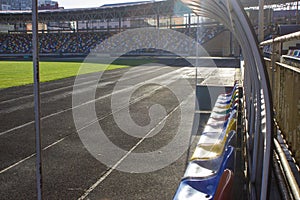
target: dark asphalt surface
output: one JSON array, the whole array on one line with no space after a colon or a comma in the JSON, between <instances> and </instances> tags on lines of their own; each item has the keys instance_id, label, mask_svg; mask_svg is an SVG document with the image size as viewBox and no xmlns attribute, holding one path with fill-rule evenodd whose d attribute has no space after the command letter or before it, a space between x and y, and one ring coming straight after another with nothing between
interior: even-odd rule
<instances>
[{"instance_id":1,"label":"dark asphalt surface","mask_svg":"<svg viewBox=\"0 0 300 200\"><path fill-rule=\"evenodd\" d=\"M152 172L144 173L137 173L123 172L105 165L92 156L83 144L78 135L74 122L72 112L72 97L74 77L41 84L42 122L43 172L43 193L44 199L77 199L81 198L88 199L127 199L131 200L138 199L172 199L186 166L186 161L190 152L183 152L182 156L166 167ZM150 123L149 109L151 105L159 104L163 106L167 114L164 126L155 136L147 138L139 143L140 139L124 133L115 122L111 107L111 94L115 89L116 83L125 72L127 76L122 81L122 89L126 89L146 81L160 78L168 84L180 89L181 85L176 83L172 72L176 71L182 75L176 79L185 79L194 85L194 68L188 68L152 66L142 66L140 67L132 67L127 75L129 69L119 69L105 72L98 84L95 96L95 105L97 118L95 122L100 124L108 138L117 146L127 151L135 147L132 152L151 152L163 147L172 141L183 116L178 106L181 103L167 87L160 87L156 84L146 84L138 88L132 95L128 107L132 121L141 126L145 126ZM0 199L36 199L35 169L35 141L32 85L23 86L0 90ZM88 93L93 83L89 83L89 75L81 75L84 84L78 86L76 92L84 95ZM206 123L207 116L201 117L200 128ZM113 114L117 114L124 111L123 107ZM188 104L193 110L194 102ZM188 95L182 91L187 98Z\"/></svg>"}]
</instances>

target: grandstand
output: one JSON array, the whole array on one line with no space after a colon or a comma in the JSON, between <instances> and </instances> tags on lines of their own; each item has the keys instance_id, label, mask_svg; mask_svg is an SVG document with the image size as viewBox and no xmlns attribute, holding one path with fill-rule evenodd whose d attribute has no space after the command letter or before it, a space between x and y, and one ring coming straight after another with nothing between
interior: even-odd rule
<instances>
[{"instance_id":1,"label":"grandstand","mask_svg":"<svg viewBox=\"0 0 300 200\"><path fill-rule=\"evenodd\" d=\"M189 9L185 7L178 1L146 2L105 5L98 8L85 9L83 14L82 9L50 10L42 10L39 15L40 21L39 48L42 56L61 56L65 55L72 56L86 56L98 45L104 40L120 32L136 28L158 28L163 29L167 28L181 32L197 40L202 45L213 38L217 35L225 30L224 26L213 20L206 18L202 19L201 32L197 32L197 27L196 18ZM24 56L28 57L32 51L30 16L30 12L26 11L12 11L14 12L0 11L0 24L6 25L11 24L6 32L1 33L0 42L0 56ZM273 15L268 14L265 19L267 24L272 22L274 24L278 22L282 24L282 18L288 18L291 16L287 10L280 11L276 10ZM257 10L251 9L247 11L253 26L257 28L258 18ZM245 7L250 7L256 4L250 1L243 2ZM266 36L272 33L274 27L270 26L265 32ZM286 24L289 20L283 20ZM13 23L15 28L11 30ZM144 51L137 50L136 53ZM153 47L149 50L153 52ZM160 10L161 6L165 9ZM144 20L140 19L142 15ZM272 20L269 16L273 16ZM232 52L235 50L228 50Z\"/></svg>"},{"instance_id":2,"label":"grandstand","mask_svg":"<svg viewBox=\"0 0 300 200\"><path fill-rule=\"evenodd\" d=\"M91 50L97 48L98 52L101 47L101 42L114 35L119 33L113 31L111 32L86 32L64 33L65 32L57 33L39 33L39 46L40 54L44 56L61 56L65 55L78 56L85 56L89 54ZM15 34L17 33L12 33L8 34L1 34L0 49L0 55L4 56L21 55L19 56L30 55L32 52L32 45L31 34L23 33ZM202 34L199 37L199 43L203 44L211 39L224 30L225 27L219 26L210 25L201 30ZM134 35L136 36L129 35L125 36L128 38L120 38L120 40L116 46L121 49L133 40L137 43L146 43L150 44L155 42L156 38L143 38L143 34L141 32L140 35ZM174 30L183 33L192 38L196 39L197 28L194 27L189 29L191 30L180 28ZM110 52L111 49L102 49L103 53ZM155 45L153 45L148 47L155 49ZM143 53L140 49L139 53ZM181 42L179 41L172 41L175 42Z\"/></svg>"}]
</instances>

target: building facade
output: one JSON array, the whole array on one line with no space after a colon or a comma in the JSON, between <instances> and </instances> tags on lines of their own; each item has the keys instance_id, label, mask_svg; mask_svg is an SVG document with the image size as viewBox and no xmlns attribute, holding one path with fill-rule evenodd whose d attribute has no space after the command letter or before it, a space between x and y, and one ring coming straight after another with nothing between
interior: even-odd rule
<instances>
[{"instance_id":1,"label":"building facade","mask_svg":"<svg viewBox=\"0 0 300 200\"><path fill-rule=\"evenodd\" d=\"M31 10L32 8L32 0L0 0L0 10L4 11L7 10ZM57 1L47 0L40 0L38 1L39 9L58 9L58 3Z\"/></svg>"}]
</instances>

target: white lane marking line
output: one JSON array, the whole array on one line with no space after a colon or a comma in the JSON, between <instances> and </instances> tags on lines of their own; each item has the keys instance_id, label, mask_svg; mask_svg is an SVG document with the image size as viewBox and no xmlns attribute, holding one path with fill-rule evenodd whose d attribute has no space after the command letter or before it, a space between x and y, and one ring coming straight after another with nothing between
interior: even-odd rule
<instances>
[{"instance_id":1,"label":"white lane marking line","mask_svg":"<svg viewBox=\"0 0 300 200\"><path fill-rule=\"evenodd\" d=\"M42 98L42 103L47 103L52 102L57 100L62 99L73 94L74 94L74 92L75 91L75 93L79 93L90 90L92 88L86 87L82 89L79 88L80 86L89 84L93 82L94 84L97 82L93 81L91 81L82 83L76 85L76 89L75 90L73 91L67 91L61 94L53 96L50 98L46 99L44 102ZM33 102L29 102L21 105L19 105L7 108L7 109L0 110L0 114L6 114L22 109L30 108L34 106ZM104 82L97 84L97 88L106 86L107 85L114 83L118 81L115 81L111 82ZM134 75L121 80L119 81L124 81L132 79L138 77L140 77L140 75ZM63 90L70 87L74 87L72 86L66 86L66 87L55 89L56 91ZM147 74L150 74L154 72L159 71L163 68L158 68L153 70ZM51 91L47 91L43 93L51 93L54 91L52 90ZM102 82L104 80L103 78Z\"/></svg>"},{"instance_id":2,"label":"white lane marking line","mask_svg":"<svg viewBox=\"0 0 300 200\"><path fill-rule=\"evenodd\" d=\"M100 118L94 119L96 120L91 121L86 125L78 129L77 128L77 132L81 131L86 128L87 128L95 123L99 122L99 121L103 120L109 116L114 114L122 110L127 107L129 106L125 105L124 106L119 108L113 112L111 112L105 115ZM139 101L151 96L153 94L160 89L164 87L161 86L156 87L158 88L152 90L145 94L144 94L141 96L129 102L129 105L135 104L135 103L139 102ZM170 82L170 84L172 83L174 82Z\"/></svg>"},{"instance_id":3,"label":"white lane marking line","mask_svg":"<svg viewBox=\"0 0 300 200\"><path fill-rule=\"evenodd\" d=\"M67 97L73 94L80 93L90 90L90 88L88 87L86 87L82 89L79 88L77 89L73 92L71 91L67 91L63 93L57 95L51 96L52 97L46 99L46 101L45 102L42 98L42 103L48 103L56 101ZM26 102L28 103L24 103L21 105L14 106L1 110L0 109L0 114L6 114L23 109L31 108L35 105L34 104L33 102ZM113 82L105 82L97 85L97 88L103 87L110 84L113 84Z\"/></svg>"},{"instance_id":4,"label":"white lane marking line","mask_svg":"<svg viewBox=\"0 0 300 200\"><path fill-rule=\"evenodd\" d=\"M0 171L0 175L1 174L18 165L28 160L36 155L36 153L33 154L17 162L12 165L11 165ZM51 144L44 148L42 149L45 150L46 150L57 144L61 142L69 136L67 136Z\"/></svg>"},{"instance_id":5,"label":"white lane marking line","mask_svg":"<svg viewBox=\"0 0 300 200\"><path fill-rule=\"evenodd\" d=\"M112 95L112 93L100 97L96 99L94 99L90 101L85 102L81 104L64 110L59 111L43 117L40 119L43 120L60 114L74 109L85 105L91 103L95 102L102 99L106 98ZM0 132L0 136L8 133L21 128L25 127L34 123L34 121L31 121L26 123L2 132ZM162 75L158 77L153 78L143 82L141 82L141 84L148 81L157 79L176 73L178 73L178 71L182 71L185 69L183 68L176 70ZM115 94L118 93L128 90L132 89L131 88L136 86L137 85L133 85L133 86L119 90L114 92Z\"/></svg>"},{"instance_id":6,"label":"white lane marking line","mask_svg":"<svg viewBox=\"0 0 300 200\"><path fill-rule=\"evenodd\" d=\"M158 127L171 115L186 101L183 101L177 106L167 115L154 127L142 138L129 150L126 154L109 169L105 174L101 176L99 180L93 184L90 188L86 190L84 194L80 197L79 196L78 200L84 200L93 190L109 176L123 161L124 160L140 145L154 130Z\"/></svg>"},{"instance_id":7,"label":"white lane marking line","mask_svg":"<svg viewBox=\"0 0 300 200\"><path fill-rule=\"evenodd\" d=\"M111 115L118 112L119 111L123 109L128 106L125 106L119 109L115 112L114 113L110 113L106 115L99 119L97 119L93 121L87 125L83 127L76 131L80 131L88 127L97 122L102 120ZM1 171L0 170L0 174L18 165L31 158L35 156L36 155L35 153L25 158L10 166L6 168ZM51 144L43 149L44 150L45 150L59 143L71 135L71 134ZM138 100L143 99L149 96L150 96L150 94L148 95L144 95L132 101L131 104L136 103ZM161 86L154 90L155 91L149 92L152 94L156 91L161 88Z\"/></svg>"},{"instance_id":8,"label":"white lane marking line","mask_svg":"<svg viewBox=\"0 0 300 200\"><path fill-rule=\"evenodd\" d=\"M36 154L35 153L21 160L6 168L0 171L0 175L1 174L18 165L31 158L35 156Z\"/></svg>"},{"instance_id":9,"label":"white lane marking line","mask_svg":"<svg viewBox=\"0 0 300 200\"><path fill-rule=\"evenodd\" d=\"M29 94L31 95L27 95L11 99L5 100L0 102L0 104L9 103L19 100L31 97L33 97L33 94ZM58 88L42 92L41 91L42 96L44 94L46 94L59 91L66 89L71 88L73 87L73 83L72 85ZM134 73L142 71L147 71L152 69L150 68L144 68L141 70L142 69L135 70L131 70L127 73ZM102 79L100 80L103 81L107 80L121 76L123 74L118 74L120 75L115 75L108 78ZM87 85L96 81L89 81L82 83L75 86ZM79 78L79 80L91 78L89 77L91 76L87 77ZM73 82L74 84L74 81Z\"/></svg>"},{"instance_id":10,"label":"white lane marking line","mask_svg":"<svg viewBox=\"0 0 300 200\"><path fill-rule=\"evenodd\" d=\"M113 113L110 113L106 115L99 119L97 119L93 121L87 125L83 127L76 131L80 131L101 120L102 120L111 115L123 109L128 106L123 106L125 107L122 107ZM154 90L149 93L145 94L140 97L137 98L130 102L130 104L133 104L149 96L154 93L161 88L163 87L161 85ZM20 164L36 155L37 154L33 154L29 156L14 164L1 171L0 170L0 174ZM167 117L181 105L184 101L183 101L166 116L153 128L145 135L145 137L149 137L147 136L166 119L167 119ZM46 150L51 147L59 143L74 133L71 133L63 138L51 144L43 149L44 150ZM176 78L175 81L171 81L167 83L170 84L177 80ZM140 144L145 138L143 140L138 142L137 144ZM60 112L65 112L63 111L62 111ZM123 161L125 159L124 157ZM129 154L126 156L127 157Z\"/></svg>"}]
</instances>

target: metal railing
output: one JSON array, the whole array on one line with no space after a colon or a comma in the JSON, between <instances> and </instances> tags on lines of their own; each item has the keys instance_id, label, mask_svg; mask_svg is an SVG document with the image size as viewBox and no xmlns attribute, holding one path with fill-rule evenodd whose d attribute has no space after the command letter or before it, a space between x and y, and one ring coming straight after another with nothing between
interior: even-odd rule
<instances>
[{"instance_id":1,"label":"metal railing","mask_svg":"<svg viewBox=\"0 0 300 200\"><path fill-rule=\"evenodd\" d=\"M271 87L273 99L273 105L275 112L274 116L293 154L298 164L300 163L300 68L293 66L280 62L281 58L282 47L282 43L293 40L298 40L300 37L300 32L294 33L275 38L261 43L262 46L271 45L273 50L272 49L271 59L265 58L266 66L269 78L271 82ZM298 62L295 57L295 63Z\"/></svg>"},{"instance_id":2,"label":"metal railing","mask_svg":"<svg viewBox=\"0 0 300 200\"><path fill-rule=\"evenodd\" d=\"M274 119L276 123L275 129L281 133L284 137L288 146L288 147L298 164L300 163L300 68L299 59L295 57L293 62L292 56L282 56L283 48L283 43L289 41L298 40L300 37L300 32L289 34L263 42L259 45L264 46L269 45L272 50L270 58L264 58L268 74L271 84L271 90L273 99ZM274 140L274 146L279 157L289 187L294 199L300 199L300 190L290 166L277 140ZM285 61L285 57L288 59L288 62Z\"/></svg>"},{"instance_id":3,"label":"metal railing","mask_svg":"<svg viewBox=\"0 0 300 200\"><path fill-rule=\"evenodd\" d=\"M273 112L269 81L265 67L258 47L258 43L245 12L238 0L211 0L207 1L185 0L180 0L191 8L196 15L212 18L220 22L233 33L241 48L245 64L243 76L245 115L245 120L247 124L245 129L247 144L247 168L248 176L249 199L259 199L264 200L269 199L270 189L271 166L270 164L273 152L272 150L273 136Z\"/></svg>"}]
</instances>

